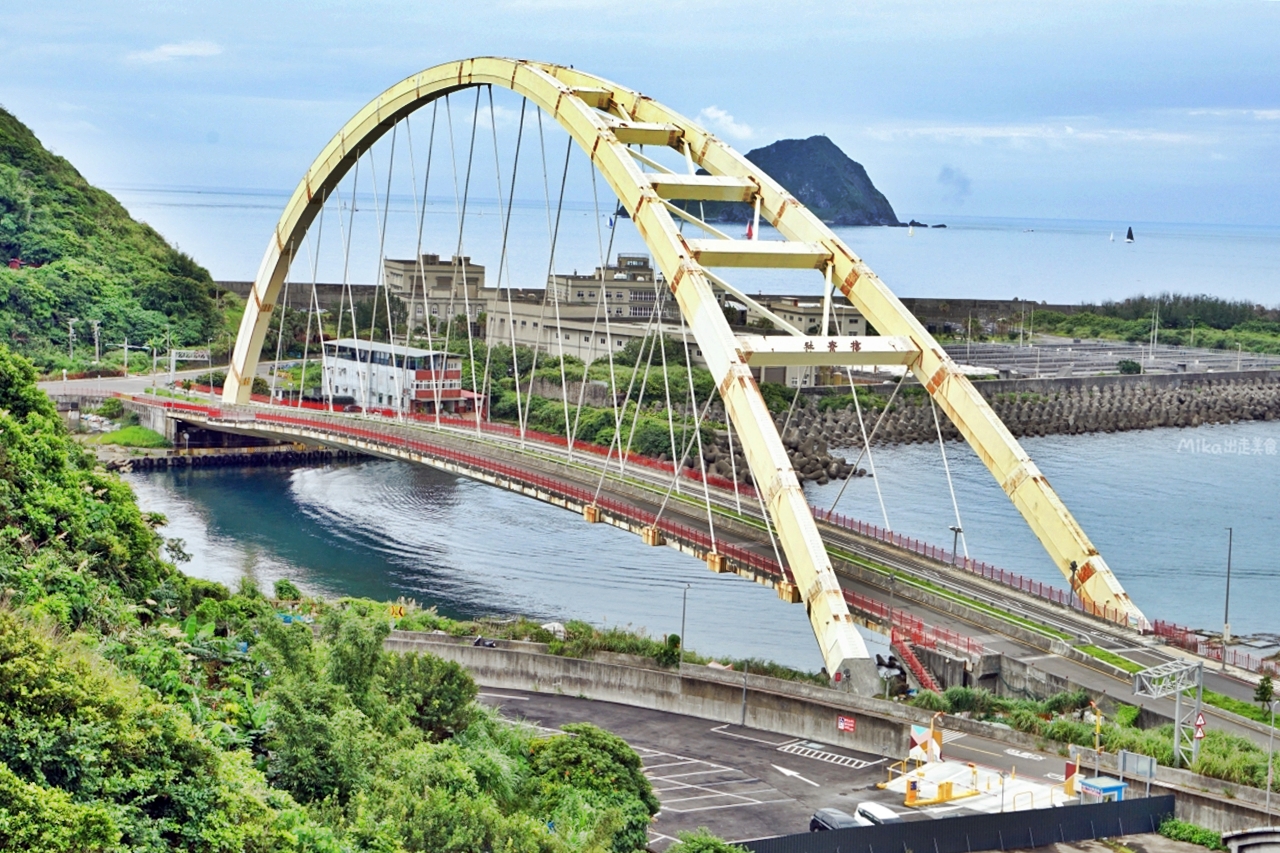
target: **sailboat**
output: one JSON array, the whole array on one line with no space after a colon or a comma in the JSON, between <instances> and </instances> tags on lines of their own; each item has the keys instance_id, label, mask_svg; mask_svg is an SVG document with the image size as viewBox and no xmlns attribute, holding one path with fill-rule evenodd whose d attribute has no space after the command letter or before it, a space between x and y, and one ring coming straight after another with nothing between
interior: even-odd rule
<instances>
[{"instance_id":1,"label":"sailboat","mask_svg":"<svg viewBox=\"0 0 1280 853\"><path fill-rule=\"evenodd\" d=\"M1110 242L1114 242L1114 233L1113 231L1110 235Z\"/></svg>"},{"instance_id":2,"label":"sailboat","mask_svg":"<svg viewBox=\"0 0 1280 853\"><path fill-rule=\"evenodd\" d=\"M909 225L908 236L914 236L914 227L913 225Z\"/></svg>"},{"instance_id":3,"label":"sailboat","mask_svg":"<svg viewBox=\"0 0 1280 853\"><path fill-rule=\"evenodd\" d=\"M1132 227L1129 227L1127 233L1125 240L1126 243L1134 243L1134 236Z\"/></svg>"}]
</instances>

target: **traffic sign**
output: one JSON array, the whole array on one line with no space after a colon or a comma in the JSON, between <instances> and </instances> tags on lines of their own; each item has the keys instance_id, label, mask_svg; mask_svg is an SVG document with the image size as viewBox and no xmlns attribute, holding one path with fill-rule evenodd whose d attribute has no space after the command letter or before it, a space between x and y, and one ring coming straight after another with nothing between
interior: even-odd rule
<instances>
[{"instance_id":1,"label":"traffic sign","mask_svg":"<svg viewBox=\"0 0 1280 853\"><path fill-rule=\"evenodd\" d=\"M1203 713L1199 713L1196 718L1194 725L1195 726L1194 739L1197 740L1205 739L1205 733L1204 728L1206 724L1206 721Z\"/></svg>"}]
</instances>

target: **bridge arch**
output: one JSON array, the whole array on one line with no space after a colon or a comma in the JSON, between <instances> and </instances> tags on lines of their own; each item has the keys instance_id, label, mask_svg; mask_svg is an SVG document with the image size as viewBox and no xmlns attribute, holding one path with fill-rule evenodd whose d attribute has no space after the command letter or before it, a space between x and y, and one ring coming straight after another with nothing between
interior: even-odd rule
<instances>
[{"instance_id":1,"label":"bridge arch","mask_svg":"<svg viewBox=\"0 0 1280 853\"><path fill-rule=\"evenodd\" d=\"M294 191L270 239L245 310L224 389L224 404L247 403L272 311L291 262L288 246L298 246L328 197L362 154L404 117L448 93L484 85L509 88L553 116L591 160L629 214L661 270L713 376L758 488L762 493L804 601L829 672L844 674L854 689L872 694L879 683L863 642L855 630L799 482L749 368L750 344L734 336L714 296L709 266L803 268L821 271L886 339L884 352L866 354L905 363L980 457L1084 600L1122 611L1136 627L1145 621L1094 547L1038 469L957 366L871 269L815 216L769 176L699 125L646 96L607 80L565 66L483 56L437 65L398 82L361 109L324 147ZM687 239L678 228L667 199L695 199L749 202L786 240ZM632 144L667 146L685 155L690 175L645 171L630 148ZM814 340L806 340L778 358L816 358Z\"/></svg>"}]
</instances>

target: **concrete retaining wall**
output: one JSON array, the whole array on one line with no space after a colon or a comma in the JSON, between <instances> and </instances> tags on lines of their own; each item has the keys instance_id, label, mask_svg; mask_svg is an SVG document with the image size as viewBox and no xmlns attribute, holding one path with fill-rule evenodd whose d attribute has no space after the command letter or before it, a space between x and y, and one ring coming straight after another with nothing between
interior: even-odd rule
<instances>
[{"instance_id":1,"label":"concrete retaining wall","mask_svg":"<svg viewBox=\"0 0 1280 853\"><path fill-rule=\"evenodd\" d=\"M740 724L743 719L743 674L687 664L679 671L660 668L647 661L637 667L621 660L631 656L611 655L609 661L568 658L548 654L545 644L496 640L497 648L474 647L470 638L456 638L441 634L394 631L385 644L390 651L429 653L461 664L484 687L550 692L675 713L725 724ZM764 731L807 739L896 759L908 753L910 725L928 725L931 714L913 707L802 683L747 675L746 725ZM1248 828L1266 823L1261 791L1160 766L1151 793L1177 795L1177 817L1222 832ZM948 730L995 739L1016 748L1041 751L1054 746L1032 735L960 717L945 716L939 724ZM837 716L851 717L856 723L853 733L838 730ZM1102 773L1114 773L1114 756L1102 756ZM1135 793L1143 787L1134 781ZM1091 769L1092 757L1084 763Z\"/></svg>"},{"instance_id":2,"label":"concrete retaining wall","mask_svg":"<svg viewBox=\"0 0 1280 853\"><path fill-rule=\"evenodd\" d=\"M680 671L555 656L543 653L541 644L498 641L498 648L479 647L442 635L396 631L387 639L387 649L430 653L463 665L482 686L558 693L670 712L721 723L740 724L743 720L743 674L687 664ZM898 706L814 686L750 675L746 676L746 726L762 730L807 739L892 758L900 758L910 749L910 719L894 719L868 712L873 705ZM836 727L838 715L854 719L854 732L842 731ZM926 724L928 715L911 707L916 724Z\"/></svg>"}]
</instances>

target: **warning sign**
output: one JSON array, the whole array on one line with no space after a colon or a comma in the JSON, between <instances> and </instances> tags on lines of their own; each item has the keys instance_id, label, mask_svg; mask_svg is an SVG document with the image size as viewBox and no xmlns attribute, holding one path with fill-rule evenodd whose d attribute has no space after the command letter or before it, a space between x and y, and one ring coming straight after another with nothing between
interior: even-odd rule
<instances>
[{"instance_id":1,"label":"warning sign","mask_svg":"<svg viewBox=\"0 0 1280 853\"><path fill-rule=\"evenodd\" d=\"M1204 715L1200 712L1195 721L1195 728L1194 739L1198 740L1206 738L1204 729L1206 722Z\"/></svg>"},{"instance_id":2,"label":"warning sign","mask_svg":"<svg viewBox=\"0 0 1280 853\"><path fill-rule=\"evenodd\" d=\"M838 731L852 733L856 731L856 719L852 717L841 715L837 715L837 727Z\"/></svg>"}]
</instances>

